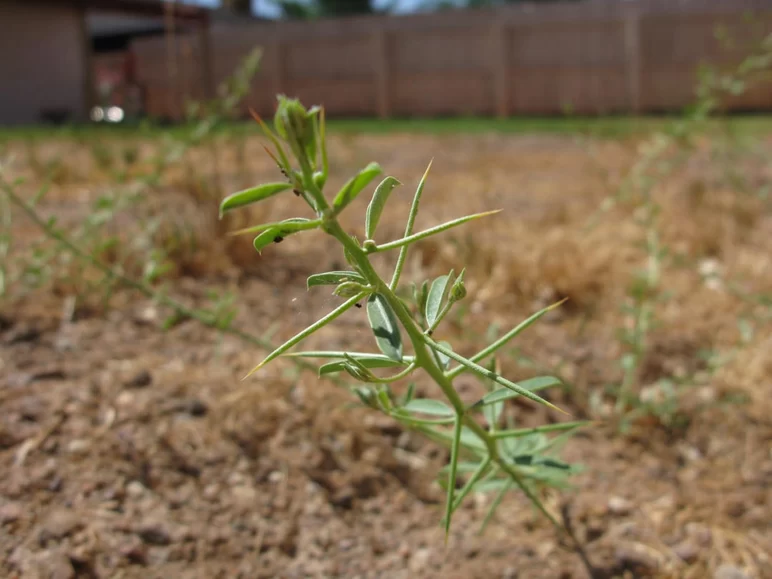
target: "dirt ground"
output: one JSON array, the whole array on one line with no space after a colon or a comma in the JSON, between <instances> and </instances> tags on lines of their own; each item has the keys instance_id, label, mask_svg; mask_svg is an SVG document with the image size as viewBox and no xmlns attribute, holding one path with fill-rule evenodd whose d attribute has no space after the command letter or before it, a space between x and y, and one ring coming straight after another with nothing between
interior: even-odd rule
<instances>
[{"instance_id":1,"label":"dirt ground","mask_svg":"<svg viewBox=\"0 0 772 579\"><path fill-rule=\"evenodd\" d=\"M190 320L162 329L169 310L128 289L115 292L106 310L79 298L78 282L59 277L37 291L17 284L0 304L0 565L3 577L191 577L590 578L579 553L516 493L507 498L483 534L478 531L492 497L476 496L457 513L446 547L441 526L443 495L434 479L447 453L374 412L352 407L350 393L280 360L246 382L240 379L267 352ZM635 142L540 136L357 136L334 136L330 145L335 186L373 159L406 185L396 190L380 233L385 240L399 235L412 191L430 159L434 161L418 226L428 226L467 212L503 208L504 213L420 245L409 261L405 276L420 280L468 265L467 317L449 323L444 335L462 354L478 350L491 323L506 328L561 296L568 304L518 338L519 353L561 373L571 388L551 397L575 417L598 420L568 442L562 458L584 465L569 491L546 496L547 506L571 527L597 577L772 578L772 418L772 328L723 282L708 283L696 271L706 262L754 296L772 293L772 216L768 203L731 185L707 151L695 155L686 168L659 188L663 242L685 260L664 270L664 285L673 295L662 304L642 371L642 387L671 374L691 381L673 425L644 420L623 436L591 401L591 394L620 381L618 328L625 323L621 312L633 270L646 262L629 206L615 209L588 225L603 199L616 191L637 153ZM216 233L215 206L192 202L190 166L209 167L212 159L201 150L192 165L170 170L151 200L159 216L195 231L200 243L181 257L168 291L184 303L205 305L208 291L232 292L240 309L233 325L260 336L273 326L276 344L335 306L328 290L306 291L307 275L341 266L342 257L321 233L297 235L257 256L246 239L226 242ZM61 157L64 168L39 208L66 226L84 217L89 201L114 186L83 144L54 141L37 145L39 158ZM247 141L246 160L237 172L235 154L222 147L218 161L226 189L277 178L256 137ZM374 349L364 310L351 310L330 329L310 338L304 347ZM9 171L32 178L21 190L30 195L37 176L21 145L6 146ZM299 215L297 199L288 194L252 214L255 222ZM13 257L42 234L15 211ZM508 410L523 425L563 420L540 408L515 404ZM515 380L539 373L511 355L502 360L505 375ZM366 195L361 195L343 221L362 237ZM770 164L749 164L746 173L756 190L772 180ZM754 335L738 350L738 319L746 313L755 324ZM700 354L703 350L734 355L711 373ZM478 385L459 379L459 387L473 393ZM131 231L132 225L117 220L116 229Z\"/></svg>"}]
</instances>

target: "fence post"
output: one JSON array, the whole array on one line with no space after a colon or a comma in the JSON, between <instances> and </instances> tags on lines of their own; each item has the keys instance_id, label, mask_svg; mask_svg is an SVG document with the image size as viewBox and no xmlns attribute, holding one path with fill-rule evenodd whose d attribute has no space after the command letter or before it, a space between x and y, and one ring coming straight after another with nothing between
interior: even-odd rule
<instances>
[{"instance_id":1,"label":"fence post","mask_svg":"<svg viewBox=\"0 0 772 579\"><path fill-rule=\"evenodd\" d=\"M492 52L490 60L491 66L490 71L492 83L492 92L494 103L493 110L498 117L505 118L510 115L510 91L508 42L509 36L509 30L499 19L495 19L490 30L490 48Z\"/></svg>"},{"instance_id":2,"label":"fence post","mask_svg":"<svg viewBox=\"0 0 772 579\"><path fill-rule=\"evenodd\" d=\"M388 34L386 30L379 28L373 31L371 38L374 65L373 63L376 103L376 111L379 118L384 119L390 117L391 113L390 71L390 59Z\"/></svg>"},{"instance_id":3,"label":"fence post","mask_svg":"<svg viewBox=\"0 0 772 579\"><path fill-rule=\"evenodd\" d=\"M638 10L632 9L625 14L623 23L625 50L625 67L628 103L629 109L636 114L641 111L641 58L640 35L640 15Z\"/></svg>"}]
</instances>

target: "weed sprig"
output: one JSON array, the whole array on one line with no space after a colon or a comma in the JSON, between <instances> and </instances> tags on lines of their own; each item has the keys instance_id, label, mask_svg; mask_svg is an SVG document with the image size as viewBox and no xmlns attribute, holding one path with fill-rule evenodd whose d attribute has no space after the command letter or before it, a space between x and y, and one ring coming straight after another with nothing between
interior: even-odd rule
<instances>
[{"instance_id":1,"label":"weed sprig","mask_svg":"<svg viewBox=\"0 0 772 579\"><path fill-rule=\"evenodd\" d=\"M318 370L320 377L345 373L362 384L352 389L362 403L450 448L450 459L447 468L444 526L447 538L453 514L471 492L496 492L491 514L507 491L518 488L558 528L557 519L547 510L538 495L539 487L561 487L576 468L553 456L560 443L584 422L569 422L525 429L515 427L511 420L502 428L503 403L521 396L556 410L560 410L536 393L559 383L558 379L543 375L516 384L500 375L494 354L559 303L544 308L471 357L460 356L448 342L435 339L442 322L452 307L466 297L465 270L456 275L454 271L412 287L412 304L398 296L403 268L410 247L421 240L496 212L473 214L415 233L415 221L429 172L428 167L416 189L403 237L392 241L377 241L377 225L391 194L402 183L388 175L375 189L365 216L366 239L361 241L344 230L337 218L383 170L373 162L353 176L335 195L327 196L324 191L329 172L324 111L318 107L307 110L299 101L279 96L273 130L255 116L275 150L269 151L285 181L264 184L230 195L221 202L220 215L279 194L294 194L313 210L314 218L298 217L245 229L238 232L256 234L254 245L257 252L304 231L319 230L339 242L350 269L311 275L306 286L335 286L333 293L343 300L339 306L271 352L248 376L282 355L327 360ZM336 351L289 352L293 347L363 301L379 353ZM392 391L391 383L412 377L419 370L430 376L445 398L416 398L413 382L401 396ZM488 393L470 405L462 400L452 381L463 373L473 373L488 387ZM381 279L371 261L375 255L394 250L400 251L390 280ZM547 432L563 432L561 437L547 439ZM460 489L456 488L463 474L466 480Z\"/></svg>"}]
</instances>

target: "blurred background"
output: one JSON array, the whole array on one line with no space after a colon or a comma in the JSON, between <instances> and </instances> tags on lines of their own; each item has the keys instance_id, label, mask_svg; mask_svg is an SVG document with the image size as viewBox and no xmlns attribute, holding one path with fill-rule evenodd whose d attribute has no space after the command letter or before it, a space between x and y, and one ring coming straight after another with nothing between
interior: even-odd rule
<instances>
[{"instance_id":1,"label":"blurred background","mask_svg":"<svg viewBox=\"0 0 772 579\"><path fill-rule=\"evenodd\" d=\"M769 3L762 0L605 0L520 2L500 0L437 1L403 0L390 3L372 0L240 1L63 0L55 1L0 2L3 50L0 70L6 80L0 103L0 124L96 120L113 122L144 117L181 121L188 101L214 97L217 87L256 44L265 49L261 67L241 108L242 117L249 105L264 114L271 112L276 93L296 94L302 101L324 102L330 117L361 117L561 115L595 115L675 112L692 103L699 66L739 63L770 29ZM768 83L723 102L725 111L765 110L772 106Z\"/></svg>"}]
</instances>

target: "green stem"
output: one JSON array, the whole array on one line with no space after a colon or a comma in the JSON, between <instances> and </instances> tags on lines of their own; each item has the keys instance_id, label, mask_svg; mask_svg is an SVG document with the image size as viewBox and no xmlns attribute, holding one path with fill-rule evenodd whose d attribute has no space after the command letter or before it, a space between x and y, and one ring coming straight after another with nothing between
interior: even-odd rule
<instances>
[{"instance_id":1,"label":"green stem","mask_svg":"<svg viewBox=\"0 0 772 579\"><path fill-rule=\"evenodd\" d=\"M490 457L486 457L479 465L472 475L459 492L452 509L453 512L458 508L463 500L471 491L474 486L483 476L491 465L491 461Z\"/></svg>"},{"instance_id":2,"label":"green stem","mask_svg":"<svg viewBox=\"0 0 772 579\"><path fill-rule=\"evenodd\" d=\"M452 442L451 446L450 467L448 475L446 507L444 522L445 528L445 539L446 545L448 539L452 514L454 511L454 500L460 444L460 440L463 423L463 413L457 415L454 425Z\"/></svg>"},{"instance_id":3,"label":"green stem","mask_svg":"<svg viewBox=\"0 0 772 579\"><path fill-rule=\"evenodd\" d=\"M499 456L498 448L495 440L489 436L488 432L466 413L465 405L454 388L452 382L437 363L427 344L428 339L417 325L402 302L391 289L381 279L370 263L368 256L345 232L335 218L326 221L323 229L338 240L349 253L359 270L366 279L387 301L407 333L414 349L416 366L425 370L440 388L456 412L457 416L463 417L463 422L486 446L490 459L510 477L526 496L537 508L557 529L564 531L563 527L525 484L519 474Z\"/></svg>"}]
</instances>

